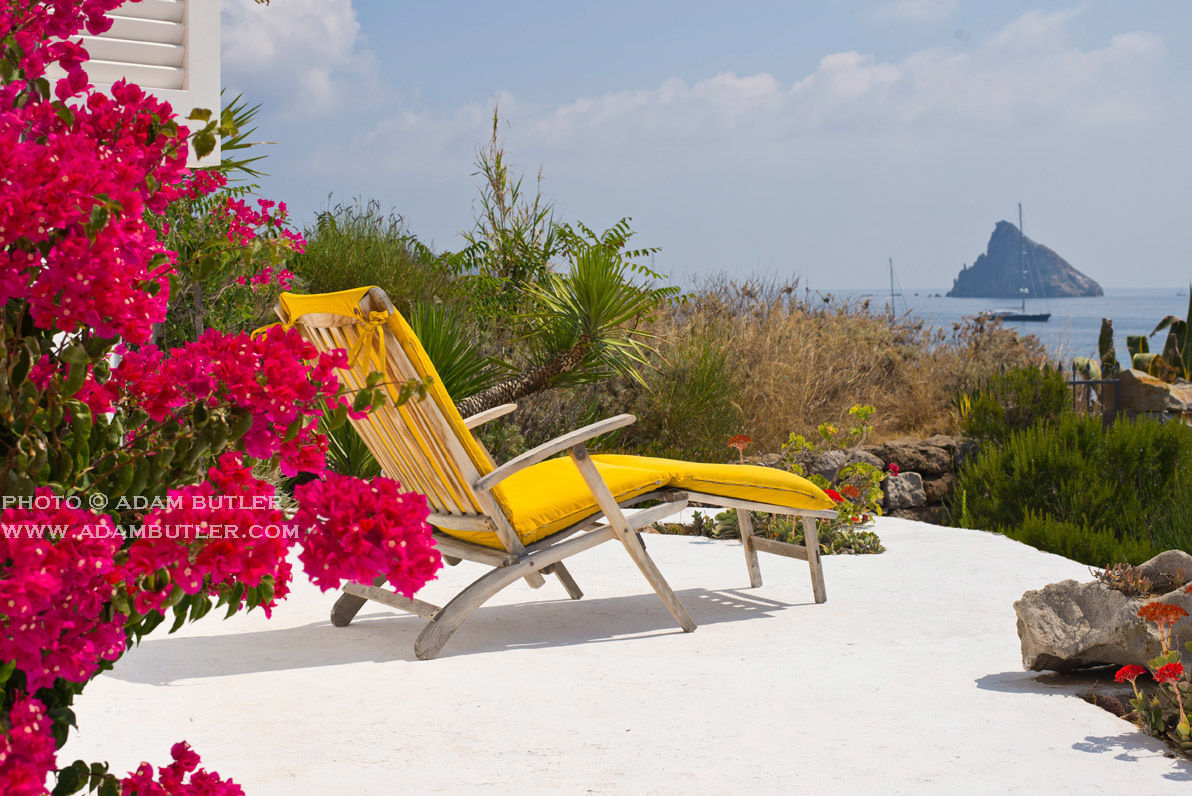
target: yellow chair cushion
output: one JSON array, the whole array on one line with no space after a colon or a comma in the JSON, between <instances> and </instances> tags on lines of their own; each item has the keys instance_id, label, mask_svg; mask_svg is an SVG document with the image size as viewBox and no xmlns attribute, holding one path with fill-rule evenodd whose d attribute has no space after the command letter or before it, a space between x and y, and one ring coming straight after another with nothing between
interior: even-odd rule
<instances>
[{"instance_id":1,"label":"yellow chair cushion","mask_svg":"<svg viewBox=\"0 0 1192 796\"><path fill-rule=\"evenodd\" d=\"M708 494L798 509L830 510L835 508L835 503L818 487L807 479L779 469L754 465L696 463L660 458L625 455L602 454L591 457L599 465L613 465L651 471L667 475L666 486Z\"/></svg>"},{"instance_id":2,"label":"yellow chair cushion","mask_svg":"<svg viewBox=\"0 0 1192 796\"><path fill-rule=\"evenodd\" d=\"M514 474L492 488L492 495L501 505L523 544L529 544L582 520L599 511L596 501L575 464L567 456L541 462ZM658 488L666 482L667 474L660 471L596 462L597 470L618 502L637 496ZM494 533L443 529L446 533L469 542L496 548L503 547Z\"/></svg>"}]
</instances>

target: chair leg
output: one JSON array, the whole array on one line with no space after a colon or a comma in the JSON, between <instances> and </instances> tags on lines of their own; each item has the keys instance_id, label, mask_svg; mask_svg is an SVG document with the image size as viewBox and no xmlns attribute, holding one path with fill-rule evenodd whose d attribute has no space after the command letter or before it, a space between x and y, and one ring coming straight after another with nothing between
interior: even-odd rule
<instances>
[{"instance_id":1,"label":"chair leg","mask_svg":"<svg viewBox=\"0 0 1192 796\"><path fill-rule=\"evenodd\" d=\"M750 579L750 584L754 589L763 585L758 555L753 543L753 528L749 510L743 509L737 509L738 524Z\"/></svg>"},{"instance_id":2,"label":"chair leg","mask_svg":"<svg viewBox=\"0 0 1192 796\"><path fill-rule=\"evenodd\" d=\"M365 598L350 594L342 593L334 604L330 617L331 623L337 627L347 627L358 612L367 601Z\"/></svg>"},{"instance_id":3,"label":"chair leg","mask_svg":"<svg viewBox=\"0 0 1192 796\"><path fill-rule=\"evenodd\" d=\"M422 631L415 642L415 654L419 659L426 660L435 658L455 631L485 602L509 584L534 571L529 561L524 561L513 565L497 568L479 578L460 592L440 610Z\"/></svg>"},{"instance_id":4,"label":"chair leg","mask_svg":"<svg viewBox=\"0 0 1192 796\"><path fill-rule=\"evenodd\" d=\"M564 587L571 599L578 600L583 597L583 592L564 565L560 562L543 570L543 573L554 574Z\"/></svg>"},{"instance_id":5,"label":"chair leg","mask_svg":"<svg viewBox=\"0 0 1192 796\"><path fill-rule=\"evenodd\" d=\"M342 593L333 606L330 619L334 627L344 627L348 626L362 607L367 602L367 598L346 593ZM382 575L374 579L373 586L383 586L388 579Z\"/></svg>"},{"instance_id":6,"label":"chair leg","mask_svg":"<svg viewBox=\"0 0 1192 796\"><path fill-rule=\"evenodd\" d=\"M807 556L813 587L814 598L817 604L826 602L826 591L820 558L818 541L817 524L815 518L807 516L801 516L804 533Z\"/></svg>"},{"instance_id":7,"label":"chair leg","mask_svg":"<svg viewBox=\"0 0 1192 796\"><path fill-rule=\"evenodd\" d=\"M636 533L626 533L621 535L621 539L629 554L676 621L685 632L693 632L697 625L643 547Z\"/></svg>"}]
</instances>

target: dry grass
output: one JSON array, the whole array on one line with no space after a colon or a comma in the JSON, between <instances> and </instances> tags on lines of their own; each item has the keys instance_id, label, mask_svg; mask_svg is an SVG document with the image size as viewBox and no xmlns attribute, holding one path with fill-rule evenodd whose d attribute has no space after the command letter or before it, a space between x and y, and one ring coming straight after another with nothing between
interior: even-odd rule
<instances>
[{"instance_id":1,"label":"dry grass","mask_svg":"<svg viewBox=\"0 0 1192 796\"><path fill-rule=\"evenodd\" d=\"M720 280L708 284L659 322L657 331L669 341L682 340L703 332L719 339L731 353L728 363L731 381L741 386L735 401L743 408L745 432L770 451L793 431L807 434L820 423L842 420L850 406L867 403L876 407L875 433L881 436L940 433L952 430L951 406L956 390L969 388L1004 368L1044 362L1047 355L1040 344L1020 338L1013 332L978 320L947 331L925 329L920 321L894 321L870 312L868 303L854 304L800 294L795 285L777 286L754 282L741 284ZM664 361L672 344L659 347Z\"/></svg>"},{"instance_id":2,"label":"dry grass","mask_svg":"<svg viewBox=\"0 0 1192 796\"><path fill-rule=\"evenodd\" d=\"M726 459L725 441L735 433L746 433L756 441L751 452L776 451L792 432L810 434L820 422L844 422L849 408L860 403L876 406L873 439L955 432L952 405L957 391L975 387L991 375L1016 366L1041 364L1048 359L1043 347L1035 338L1023 338L997 324L971 321L949 330L928 330L919 321L894 320L871 313L867 303L852 304L805 294L796 285L711 280L659 315L651 325L659 349L642 386L622 379L588 391L542 395L519 414L519 423L529 444L545 439L583 419L627 411L636 414L640 421L606 446L652 454Z\"/></svg>"}]
</instances>

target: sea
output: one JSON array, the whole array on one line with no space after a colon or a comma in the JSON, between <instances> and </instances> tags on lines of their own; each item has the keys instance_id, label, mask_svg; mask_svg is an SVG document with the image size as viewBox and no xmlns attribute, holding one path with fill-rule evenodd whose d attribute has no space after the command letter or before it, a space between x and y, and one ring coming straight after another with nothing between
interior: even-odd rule
<instances>
[{"instance_id":1,"label":"sea","mask_svg":"<svg viewBox=\"0 0 1192 796\"><path fill-rule=\"evenodd\" d=\"M1031 299L1027 300L1027 311L1033 313L1051 312L1051 318L1045 322L1003 322L1006 326L1026 335L1036 335L1057 361L1068 363L1075 356L1097 356L1102 318L1112 319L1117 359L1121 364L1130 361L1125 341L1128 335L1149 335L1163 318L1169 315L1186 318L1190 311L1187 285L1181 288L1105 288L1105 295L1098 297ZM904 288L894 297L896 314L921 319L930 326L951 330L952 324L985 311L1018 308L1020 304L1011 299L950 298L945 296L946 290L935 288ZM881 312L890 305L891 296L888 288L873 290L847 289L818 292L855 302L869 299L872 312ZM1149 339L1151 351L1160 350L1167 334L1163 331Z\"/></svg>"}]
</instances>

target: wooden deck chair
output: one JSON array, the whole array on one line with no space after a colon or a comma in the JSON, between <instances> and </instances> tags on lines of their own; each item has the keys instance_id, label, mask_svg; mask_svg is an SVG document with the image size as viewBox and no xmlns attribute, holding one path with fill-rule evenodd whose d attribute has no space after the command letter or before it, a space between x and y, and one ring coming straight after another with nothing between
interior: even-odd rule
<instances>
[{"instance_id":1,"label":"wooden deck chair","mask_svg":"<svg viewBox=\"0 0 1192 796\"><path fill-rule=\"evenodd\" d=\"M464 420L447 394L419 341L381 289L373 287L318 295L282 294L275 310L285 325L298 330L321 351L343 348L350 352L352 366L339 371L341 382L349 390L361 389L372 371L381 370L394 396L398 385L412 379L430 379L427 398L398 407L390 403L352 424L388 476L427 496L436 543L448 564L471 561L494 567L441 607L384 589L383 582L346 584L331 613L332 624L346 627L368 599L430 619L415 642L415 654L424 660L436 656L455 630L488 599L522 577L536 589L544 584L543 575L555 575L573 600L583 596L562 560L608 541L618 540L684 632L697 626L646 551L638 531L682 510L690 500L737 509L752 586L762 584L756 552L769 552L808 560L817 603L826 599L819 561L815 519L835 516L830 499L808 481L774 469L744 465L706 465L630 456L589 456L585 441L634 422L633 415L616 416L568 433L497 466L469 429L514 410L514 405L498 407ZM749 509L803 516L806 545L791 545L753 536L748 514ZM624 509L649 500L655 505L628 514Z\"/></svg>"}]
</instances>

